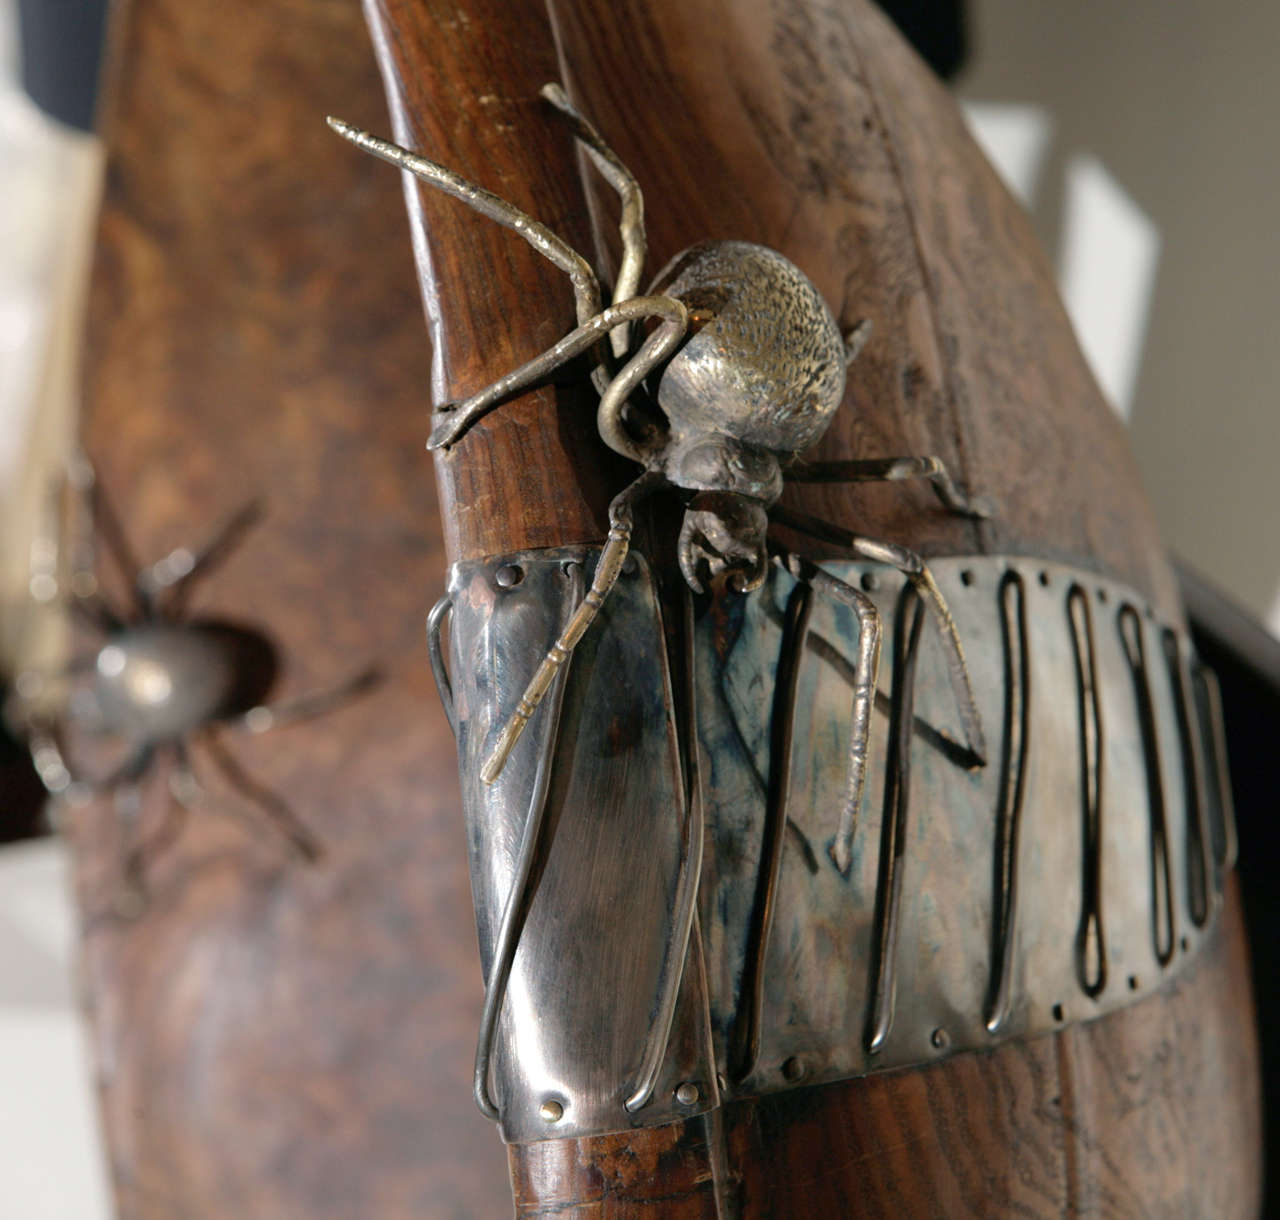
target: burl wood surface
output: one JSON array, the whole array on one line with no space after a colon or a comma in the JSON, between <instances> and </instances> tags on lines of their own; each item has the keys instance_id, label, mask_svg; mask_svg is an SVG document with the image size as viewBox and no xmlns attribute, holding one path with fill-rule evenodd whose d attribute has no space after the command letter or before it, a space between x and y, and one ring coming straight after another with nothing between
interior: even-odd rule
<instances>
[{"instance_id":1,"label":"burl wood surface","mask_svg":"<svg viewBox=\"0 0 1280 1220\"><path fill-rule=\"evenodd\" d=\"M232 8L174 0L135 0L122 8L108 126L110 165L93 285L86 368L85 436L106 488L146 560L200 536L250 497L263 497L267 515L228 562L198 588L192 606L265 628L284 654L283 696L327 684L375 660L388 672L382 687L322 719L255 738L228 737L229 748L253 776L286 797L324 842L326 857L313 868L293 862L270 833L213 812L192 820L183 840L154 862L152 908L133 924L111 914L117 887L111 812L100 804L76 814L71 827L84 920L83 973L121 1220L494 1217L511 1207L503 1149L470 1100L470 1067L481 994L452 743L427 668L422 625L445 576L431 466L425 451L429 371L402 197L395 175L349 151L323 124L329 111L382 127L386 111L361 10L345 0L265 0ZM195 763L212 786L217 779L198 745Z\"/></svg>"},{"instance_id":2,"label":"burl wood surface","mask_svg":"<svg viewBox=\"0 0 1280 1220\"><path fill-rule=\"evenodd\" d=\"M874 1076L853 1084L801 1090L727 1108L722 1136L702 1121L667 1126L642 1139L629 1135L541 1143L510 1150L519 1217L718 1219L712 1175L713 1145L720 1140L721 1205L729 1215L749 1217L984 1218L1003 1216L1216 1217L1257 1215L1256 1051L1249 1012L1206 1001L1220 990L1239 999L1239 980L1248 970L1246 940L1234 896L1204 955L1158 994L1120 1016L982 1054L961 1055L944 1065Z\"/></svg>"},{"instance_id":3,"label":"burl wood surface","mask_svg":"<svg viewBox=\"0 0 1280 1220\"><path fill-rule=\"evenodd\" d=\"M979 525L944 516L925 488L805 489L788 502L929 553L1027 553L1068 561L1133 583L1165 617L1180 618L1174 586L1122 430L1089 376L1027 222L971 142L953 105L875 9L862 0L834 6L799 0L689 0L678 5L578 0L367 0L397 138L515 201L610 268L616 259L615 201L573 158L565 128L535 97L543 81L559 77L636 173L646 193L652 270L696 239L747 238L779 249L810 274L846 326L869 317L875 334L852 372L845 406L815 456L940 455L970 490L996 503L995 518ZM727 1109L720 1128L700 1120L655 1131L510 1149L520 1215L711 1217L740 1206L742 1216L877 1215L1252 1215L1258 1210L1259 1145L1255 1039L1235 889L1219 939L1193 971L1142 1004L1083 1029L931 1067ZM492 413L440 463L450 558L601 537L604 504L626 475L594 442L591 399L571 374ZM436 401L461 398L546 347L573 325L569 285L513 235L422 187L408 194L430 327Z\"/></svg>"}]
</instances>

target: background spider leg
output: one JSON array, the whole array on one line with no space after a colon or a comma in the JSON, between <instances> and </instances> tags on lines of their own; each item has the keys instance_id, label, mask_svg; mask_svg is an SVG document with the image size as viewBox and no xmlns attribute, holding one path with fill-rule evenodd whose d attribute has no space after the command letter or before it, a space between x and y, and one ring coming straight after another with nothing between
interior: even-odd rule
<instances>
[{"instance_id":1,"label":"background spider leg","mask_svg":"<svg viewBox=\"0 0 1280 1220\"><path fill-rule=\"evenodd\" d=\"M848 766L844 799L837 831L829 850L831 858L842 875L847 875L852 860L852 847L865 784L866 761L869 749L871 719L877 688L882 632L881 618L875 605L862 591L827 572L815 563L778 546L770 548L786 570L798 580L803 580L825 595L843 603L853 610L859 625L856 655L853 666L854 682Z\"/></svg>"},{"instance_id":2,"label":"background spider leg","mask_svg":"<svg viewBox=\"0 0 1280 1220\"><path fill-rule=\"evenodd\" d=\"M936 584L930 570L919 555L905 547L862 537L844 528L800 512L776 506L770 512L771 518L779 524L818 539L848 548L861 556L896 568L903 573L923 598L932 606L939 625L939 632L947 657L949 674L968 748L975 766L984 766L986 762L986 742L959 634L946 602Z\"/></svg>"},{"instance_id":3,"label":"background spider leg","mask_svg":"<svg viewBox=\"0 0 1280 1220\"><path fill-rule=\"evenodd\" d=\"M165 802L163 815L159 824L149 835L143 836L140 825L136 825L122 863L122 875L128 888L136 899L145 900L145 881L152 862L176 842L185 828L191 809L202 792L191 770L188 754L184 742L172 742L172 769L168 777L168 793L171 798Z\"/></svg>"},{"instance_id":4,"label":"background spider leg","mask_svg":"<svg viewBox=\"0 0 1280 1220\"><path fill-rule=\"evenodd\" d=\"M36 771L47 791L54 796L81 794L90 798L109 794L121 784L139 778L151 764L154 754L153 746L145 742L130 750L119 764L101 776L86 776L72 765L63 738L63 726L57 719L41 716L26 724L28 745Z\"/></svg>"},{"instance_id":5,"label":"background spider leg","mask_svg":"<svg viewBox=\"0 0 1280 1220\"><path fill-rule=\"evenodd\" d=\"M639 289L646 256L643 197L638 182L624 163L604 140L594 125L572 105L561 86L554 82L543 85L540 94L568 119L576 137L585 147L600 173L618 193L621 203L620 233L623 244L623 255L613 291L612 302L618 304L635 296ZM621 326L611 332L611 343L614 356L621 359L628 350L628 326Z\"/></svg>"},{"instance_id":6,"label":"background spider leg","mask_svg":"<svg viewBox=\"0 0 1280 1220\"><path fill-rule=\"evenodd\" d=\"M313 863L321 857L322 849L318 839L292 811L283 799L250 777L223 744L216 729L208 729L202 738L210 758L228 781L243 797L257 806L302 858ZM233 805L226 805L228 809L238 814Z\"/></svg>"},{"instance_id":7,"label":"background spider leg","mask_svg":"<svg viewBox=\"0 0 1280 1220\"><path fill-rule=\"evenodd\" d=\"M977 519L985 519L991 515L990 505L982 499L971 500L955 484L942 461L934 455L863 460L833 461L808 463L798 462L786 468L786 481L800 483L835 483L873 481L901 481L919 478L928 478L936 495L945 508L952 513Z\"/></svg>"},{"instance_id":8,"label":"background spider leg","mask_svg":"<svg viewBox=\"0 0 1280 1220\"><path fill-rule=\"evenodd\" d=\"M384 676L376 666L369 666L343 682L331 687L309 692L267 705L258 705L227 723L240 726L256 734L319 716L339 705L373 688Z\"/></svg>"},{"instance_id":9,"label":"background spider leg","mask_svg":"<svg viewBox=\"0 0 1280 1220\"><path fill-rule=\"evenodd\" d=\"M95 503L95 474L89 462L81 456L71 459L53 497L56 505L53 516L59 524L54 526L52 538L39 548L32 548L32 588L51 579L56 590L61 583L57 578L60 553L65 552L66 575L65 588L70 610L103 634L111 634L124 628L138 613L138 607L121 608L105 595L98 582L95 570L95 523L99 516ZM132 579L131 558L126 544L124 560L127 578ZM62 492L65 487L70 502L63 505Z\"/></svg>"},{"instance_id":10,"label":"background spider leg","mask_svg":"<svg viewBox=\"0 0 1280 1220\"><path fill-rule=\"evenodd\" d=\"M563 693L569 670L567 659L551 683L547 700L549 721L543 749L538 761L511 884L503 912L486 987L475 1058L473 1088L476 1103L485 1115L496 1120L500 1115L488 1091L493 1039L528 907L532 869L542 845L544 816L552 766L557 750ZM570 605L577 607L582 596L584 580L581 563L570 566Z\"/></svg>"},{"instance_id":11,"label":"background spider leg","mask_svg":"<svg viewBox=\"0 0 1280 1220\"><path fill-rule=\"evenodd\" d=\"M141 866L145 870L149 863L170 847L180 836L195 802L200 796L200 788L191 770L189 758L185 743L179 741L172 744L172 769L168 777L168 794L172 799L165 802L164 814L155 830L143 840L139 841L137 849Z\"/></svg>"},{"instance_id":12,"label":"background spider leg","mask_svg":"<svg viewBox=\"0 0 1280 1220\"><path fill-rule=\"evenodd\" d=\"M107 550L132 593L135 603L134 607L120 616L127 622L134 622L151 616L153 606L150 596L138 587L137 579L140 568L126 534L105 491L89 467L88 483L78 488L86 498L90 520L103 540ZM94 593L102 605L106 605L98 588L98 581L93 578Z\"/></svg>"},{"instance_id":13,"label":"background spider leg","mask_svg":"<svg viewBox=\"0 0 1280 1220\"><path fill-rule=\"evenodd\" d=\"M557 671L566 661L598 613L616 583L629 549L630 538L634 525L634 508L639 501L667 483L659 472L646 471L614 497L609 510L610 529L606 543L600 554L591 587L575 611L564 631L545 657L526 689L481 771L481 780L489 785L497 780L511 752L533 713L546 694Z\"/></svg>"},{"instance_id":14,"label":"background spider leg","mask_svg":"<svg viewBox=\"0 0 1280 1220\"><path fill-rule=\"evenodd\" d=\"M141 840L141 822L143 810L141 775L141 769L136 774L120 779L113 788L112 808L119 834L117 850L120 886L113 903L116 913L122 917L130 919L138 917L145 909L147 898L145 879L145 856ZM150 766L150 754L145 765Z\"/></svg>"},{"instance_id":15,"label":"background spider leg","mask_svg":"<svg viewBox=\"0 0 1280 1220\"><path fill-rule=\"evenodd\" d=\"M142 595L154 598L163 593L167 594L162 610L167 617L176 617L196 581L210 572L233 552L249 529L260 520L263 511L261 501L255 500L245 505L229 518L197 549L181 546L142 570L137 576L137 585Z\"/></svg>"},{"instance_id":16,"label":"background spider leg","mask_svg":"<svg viewBox=\"0 0 1280 1220\"><path fill-rule=\"evenodd\" d=\"M625 396L645 374L675 346L687 326L687 312L681 303L666 296L636 297L609 308L585 322L546 351L457 405L440 409L427 446L433 450L453 445L475 422L509 396L543 378L590 347L619 324L652 317L661 318L665 324L658 328L628 365L610 382L603 387L600 417L611 422L601 424L601 436L613 449L638 462L644 459L618 421ZM614 384L622 382L615 392Z\"/></svg>"}]
</instances>

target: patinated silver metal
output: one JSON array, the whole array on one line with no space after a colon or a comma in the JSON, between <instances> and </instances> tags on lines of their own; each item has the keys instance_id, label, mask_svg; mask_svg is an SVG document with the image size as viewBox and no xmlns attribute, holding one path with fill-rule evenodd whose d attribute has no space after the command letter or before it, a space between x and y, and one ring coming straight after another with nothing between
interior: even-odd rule
<instances>
[{"instance_id":1,"label":"patinated silver metal","mask_svg":"<svg viewBox=\"0 0 1280 1220\"><path fill-rule=\"evenodd\" d=\"M235 513L198 550L181 546L150 566L138 565L124 531L86 460L72 462L65 487L70 529L47 541L49 597L64 593L69 605L104 638L96 651L52 675L28 670L17 680L18 699L8 711L29 743L39 776L53 796L75 800L111 796L121 824L119 908L134 915L142 910L147 860L178 835L185 814L198 805L240 812L238 807L211 799L195 773L190 746L196 740L234 790L261 813L300 858L316 860L322 845L283 799L252 781L215 733L222 726L257 733L322 714L371 686L378 676L370 668L331 688L272 703L265 702L279 669L275 648L263 634L236 622L189 615L185 602L193 586L229 554L261 515L256 502ZM72 762L64 741L69 719L83 734L116 742L116 762L101 775L88 775ZM140 822L142 786L152 771L167 766L169 799L166 821L148 836ZM128 583L126 599L118 604L100 587L95 570L96 539L102 539ZM64 692L61 701L49 698L56 688Z\"/></svg>"},{"instance_id":2,"label":"patinated silver metal","mask_svg":"<svg viewBox=\"0 0 1280 1220\"><path fill-rule=\"evenodd\" d=\"M499 1117L505 1139L523 1141L662 1123L718 1104L696 905L705 835L693 727L674 714L675 696L652 574L642 559L619 577L617 592L603 612L609 629L590 634L569 666L559 667L542 714L495 784L484 783L480 771L535 663L583 603L584 578L606 561L597 548L562 548L455 566L450 578L448 705L456 725L486 1000L476 1060L476 1095L482 1109ZM520 573L517 581L497 579L506 568ZM432 618L437 639L443 613Z\"/></svg>"},{"instance_id":3,"label":"patinated silver metal","mask_svg":"<svg viewBox=\"0 0 1280 1220\"><path fill-rule=\"evenodd\" d=\"M1058 566L991 558L939 561L778 506L784 482L928 479L947 512L981 518L990 509L960 490L936 456L804 463L843 400L847 368L869 336L866 322L844 335L810 279L780 254L751 243L715 240L685 250L638 296L645 253L642 196L634 177L555 85L543 89L621 199L623 262L609 308L585 259L519 209L419 155L330 119L341 135L515 231L571 277L579 326L557 344L460 403L440 405L428 447L449 448L495 408L577 356L592 353L601 439L643 469L612 501L604 548L537 551L454 567L449 601L431 615L432 661L457 734L487 993L476 1067L476 1099L516 1141L657 1124L720 1100L923 1062L1101 1015L1160 983L1194 948L1212 915L1232 841L1213 686L1172 624L1157 628L1139 597L1115 583ZM677 599L656 597L647 565L626 569L638 508L653 494L675 495L685 510L676 555L688 591L712 594L712 611L663 626ZM820 565L768 538L770 523L846 549L856 560ZM446 672L439 632L449 609L454 676ZM998 766L988 766L986 725L1000 724Z\"/></svg>"},{"instance_id":4,"label":"patinated silver metal","mask_svg":"<svg viewBox=\"0 0 1280 1220\"><path fill-rule=\"evenodd\" d=\"M620 577L602 629L586 637L553 704L492 787L477 772L535 661L570 616L601 551L566 547L456 566L451 577L450 665L483 960L492 996L505 910L524 893L486 1079L506 1139L529 1140L653 1125L739 1098L918 1064L1087 1021L1137 1000L1175 975L1207 936L1235 848L1215 687L1178 625L1157 622L1144 598L1117 581L1030 558L966 557L933 560L932 576L970 650L976 705L992 732L992 766L971 768L942 635L922 631L927 601L909 577L867 561L798 562L783 552L755 594L722 594L667 637L647 563ZM869 669L859 604L814 595L823 576L860 590L887 628L878 684L865 693L871 712L866 774L852 826L846 826L847 748ZM518 880L532 804L546 798L533 885ZM682 894L692 877L699 893L686 951L674 973L669 964L685 942ZM659 1055L649 1101L630 1109L643 1063ZM701 822L706 842L699 862L691 836ZM514 586L496 579L505 566L521 573Z\"/></svg>"},{"instance_id":5,"label":"patinated silver metal","mask_svg":"<svg viewBox=\"0 0 1280 1220\"><path fill-rule=\"evenodd\" d=\"M949 512L978 517L987 510L960 493L937 457L899 458L803 465L797 457L821 437L844 399L846 372L870 334L865 319L844 336L819 292L803 272L778 252L741 240L704 242L681 253L659 274L648 296L636 296L645 256L642 196L637 181L592 125L553 83L541 93L566 119L593 161L621 197L623 258L612 305L602 311L599 283L584 259L538 222L505 201L425 158L330 117L329 124L343 137L515 231L571 278L579 326L553 347L460 403L440 405L428 447L447 449L495 407L579 355L594 350L598 430L606 445L642 466L643 473L616 496L610 507L609 539L587 597L538 667L481 769L484 782L495 782L554 679L610 595L630 544L635 509L647 497L661 491L678 496L686 509L677 547L681 572L695 593L711 585L745 593L759 588L769 567L768 525L772 517L818 537L834 532L856 552L905 570L934 610L951 656L951 677L961 709L971 761L985 762L985 744L959 637L924 563L907 549L866 539L810 519L786 518L775 507L785 480L829 481L930 479ZM867 749L865 736L853 737L849 754L848 804L856 805ZM823 590L849 601L856 591L839 589L830 575L820 578ZM634 323L657 322L633 350L629 338ZM873 609L867 631L878 641Z\"/></svg>"}]
</instances>

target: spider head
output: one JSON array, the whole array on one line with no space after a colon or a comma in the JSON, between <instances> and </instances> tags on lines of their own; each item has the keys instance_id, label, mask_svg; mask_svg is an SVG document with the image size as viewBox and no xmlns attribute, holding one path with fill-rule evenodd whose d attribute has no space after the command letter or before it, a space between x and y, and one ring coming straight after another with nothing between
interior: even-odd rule
<instances>
[{"instance_id":1,"label":"spider head","mask_svg":"<svg viewBox=\"0 0 1280 1220\"><path fill-rule=\"evenodd\" d=\"M679 561L684 578L695 592L703 592L705 585L722 581L733 592L748 592L760 587L767 573L768 556L765 538L768 520L763 502L733 492L705 491L695 495L686 509L679 541Z\"/></svg>"}]
</instances>

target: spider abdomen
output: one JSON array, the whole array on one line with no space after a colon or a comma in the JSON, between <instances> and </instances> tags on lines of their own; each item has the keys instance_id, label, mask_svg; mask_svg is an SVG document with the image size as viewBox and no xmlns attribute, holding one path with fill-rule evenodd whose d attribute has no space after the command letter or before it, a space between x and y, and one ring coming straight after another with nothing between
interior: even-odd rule
<instances>
[{"instance_id":1,"label":"spider abdomen","mask_svg":"<svg viewBox=\"0 0 1280 1220\"><path fill-rule=\"evenodd\" d=\"M135 740L156 743L172 740L225 717L244 712L261 700L275 675L274 651L262 635L229 623L197 620L141 623L112 635L98 652L95 662L94 688L103 729Z\"/></svg>"},{"instance_id":2,"label":"spider abdomen","mask_svg":"<svg viewBox=\"0 0 1280 1220\"><path fill-rule=\"evenodd\" d=\"M651 291L678 298L692 311L708 311L712 316L682 347L664 369L656 396L676 435L721 434L777 454L794 454L810 447L825 431L843 398L846 369L844 342L835 319L816 287L800 269L772 249L742 241L714 241L699 244L678 255L658 276Z\"/></svg>"}]
</instances>

